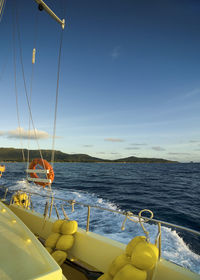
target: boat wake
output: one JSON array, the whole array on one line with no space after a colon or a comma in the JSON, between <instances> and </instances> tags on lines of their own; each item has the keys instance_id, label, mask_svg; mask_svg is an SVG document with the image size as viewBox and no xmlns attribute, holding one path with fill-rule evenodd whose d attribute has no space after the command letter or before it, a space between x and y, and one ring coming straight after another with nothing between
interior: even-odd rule
<instances>
[{"instance_id":1,"label":"boat wake","mask_svg":"<svg viewBox=\"0 0 200 280\"><path fill-rule=\"evenodd\" d=\"M121 230L122 225L125 217L116 213L104 211L97 208L91 208L90 221L90 230L97 233L126 244L136 235L144 235L143 231L139 223L135 223L131 221L127 220L125 224L125 230ZM194 253L179 235L176 231L162 225L162 255L164 258L200 274L200 269L199 265L200 261L200 256ZM115 204L96 195L96 194L83 191L75 191L71 189L58 188L52 192L56 198L57 197L68 200L73 200L89 205L93 205L108 209L121 211L121 209ZM75 204L73 212L72 206L56 199L56 205L59 210L59 214L62 215L61 206L63 206L70 219L76 219L78 222L80 227L86 228L87 216L87 207L83 207L82 205ZM46 194L46 191L35 185L27 184L26 180L16 181L16 184L9 189L16 190L22 189L20 190L28 191L40 194ZM42 197L33 195L32 199L35 210L43 214L46 200ZM154 243L157 233L157 225L153 224L145 224L146 229L150 232L150 241ZM55 208L52 213L52 216L57 218Z\"/></svg>"}]
</instances>

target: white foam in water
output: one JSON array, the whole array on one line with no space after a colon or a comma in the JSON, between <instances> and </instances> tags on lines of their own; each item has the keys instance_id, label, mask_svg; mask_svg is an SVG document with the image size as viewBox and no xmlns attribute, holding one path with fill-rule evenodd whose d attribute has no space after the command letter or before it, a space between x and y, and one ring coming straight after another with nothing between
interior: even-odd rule
<instances>
[{"instance_id":1,"label":"white foam in water","mask_svg":"<svg viewBox=\"0 0 200 280\"><path fill-rule=\"evenodd\" d=\"M127 220L124 231L120 230L125 217L115 213L109 213L96 209L91 209L91 214L90 229L97 233L126 244L133 238L138 235L144 235L143 231L139 223L135 223ZM162 257L178 264L200 274L200 256L191 251L180 236L176 232L175 230L162 226ZM80 202L91 205L96 205L114 210L121 210L114 203L99 197L94 194L81 191L75 191L68 189L59 189L52 191L56 197L64 198L69 201L73 199ZM80 226L85 228L87 217L87 207L82 207L76 204L75 207L75 212L71 213L71 206L64 206L65 210L70 219L77 219ZM47 192L41 188L34 185L27 184L26 179L18 182L11 189L15 190L22 189L36 193L44 194ZM32 196L33 205L35 210L43 213L46 200L44 198L37 196ZM154 243L157 233L157 225L151 224L145 224L146 229L150 232L150 241ZM64 202L56 201L57 208L59 208ZM52 215L56 217L55 210Z\"/></svg>"},{"instance_id":2,"label":"white foam in water","mask_svg":"<svg viewBox=\"0 0 200 280\"><path fill-rule=\"evenodd\" d=\"M99 202L101 204L103 201L102 197L101 199L100 197L98 200L98 204Z\"/></svg>"},{"instance_id":3,"label":"white foam in water","mask_svg":"<svg viewBox=\"0 0 200 280\"><path fill-rule=\"evenodd\" d=\"M76 194L78 198L81 198L81 194L77 192L74 192L75 196Z\"/></svg>"},{"instance_id":4,"label":"white foam in water","mask_svg":"<svg viewBox=\"0 0 200 280\"><path fill-rule=\"evenodd\" d=\"M162 235L162 241L163 247L162 254L163 252L163 257L171 261L179 264L195 272L200 274L200 256L191 251L180 236L175 232L177 231L164 227L163 226Z\"/></svg>"}]
</instances>

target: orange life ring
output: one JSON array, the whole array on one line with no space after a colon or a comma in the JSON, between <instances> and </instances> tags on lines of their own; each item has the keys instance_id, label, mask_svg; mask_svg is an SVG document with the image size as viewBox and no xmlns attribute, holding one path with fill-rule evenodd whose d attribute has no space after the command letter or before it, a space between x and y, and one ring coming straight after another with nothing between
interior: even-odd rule
<instances>
[{"instance_id":1,"label":"orange life ring","mask_svg":"<svg viewBox=\"0 0 200 280\"><path fill-rule=\"evenodd\" d=\"M49 179L50 179L52 184L54 177L54 173L53 168L46 160L39 158L37 158L33 160L29 165L29 169L35 169L36 165L39 165L45 169L49 171L46 175L48 180ZM46 185L50 185L50 183L36 182L34 183L42 186L43 186L43 189ZM37 174L35 173L30 173L30 177L35 178L39 178Z\"/></svg>"}]
</instances>

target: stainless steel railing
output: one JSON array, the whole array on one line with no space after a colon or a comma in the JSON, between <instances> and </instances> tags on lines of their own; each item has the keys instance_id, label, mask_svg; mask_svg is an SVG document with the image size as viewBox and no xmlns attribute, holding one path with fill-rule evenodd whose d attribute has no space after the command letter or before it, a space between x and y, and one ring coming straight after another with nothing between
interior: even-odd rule
<instances>
[{"instance_id":1,"label":"stainless steel railing","mask_svg":"<svg viewBox=\"0 0 200 280\"><path fill-rule=\"evenodd\" d=\"M200 232L186 227L171 223L159 220L153 218L153 214L150 210L146 209L142 210L138 215L131 213L133 212L120 211L102 207L97 205L92 205L85 203L73 200L69 200L62 198L54 196L51 194L41 194L34 192L26 191L29 197L32 211L33 211L33 204L31 199L31 195L43 197L47 199L44 210L44 217L47 218L49 212L49 218L51 217L52 209L54 206L58 219L61 219L55 203L56 200L65 203L61 205L61 209L65 218L65 219L69 219L63 207L69 205L72 207L72 212L74 211L74 207L76 204L87 208L87 217L86 232L90 231L89 230L90 224L90 214L93 209L98 209L102 211L113 212L111 213L116 213L125 217L121 228L123 231L125 228L125 224L127 219L131 220L131 221L136 223L140 223L148 241L149 237L149 233L144 227L144 223L150 222L157 224L158 228L158 232L156 237L155 242L159 249L159 256L161 256L161 226L164 225L168 227L179 229L191 233L195 235L200 236ZM16 192L16 190L10 190L2 186L1 189L5 189L5 192L2 201L6 201L7 194L10 192ZM143 212L149 212L151 215L151 217L147 217L142 215ZM26 192L22 189L17 191L22 193ZM12 203L12 199L11 197L10 203ZM50 200L50 205L49 203Z\"/></svg>"}]
</instances>

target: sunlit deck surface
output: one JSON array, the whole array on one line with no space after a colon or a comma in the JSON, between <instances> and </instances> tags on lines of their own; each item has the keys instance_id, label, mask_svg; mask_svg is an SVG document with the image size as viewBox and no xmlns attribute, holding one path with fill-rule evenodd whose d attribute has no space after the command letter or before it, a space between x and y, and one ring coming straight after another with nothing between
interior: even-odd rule
<instances>
[{"instance_id":1,"label":"sunlit deck surface","mask_svg":"<svg viewBox=\"0 0 200 280\"><path fill-rule=\"evenodd\" d=\"M13 279L18 280L18 279L23 280L40 278L41 279L62 279L62 270L52 258L46 250L42 245L32 233L16 215L1 202L0 203L0 279L7 280Z\"/></svg>"}]
</instances>

